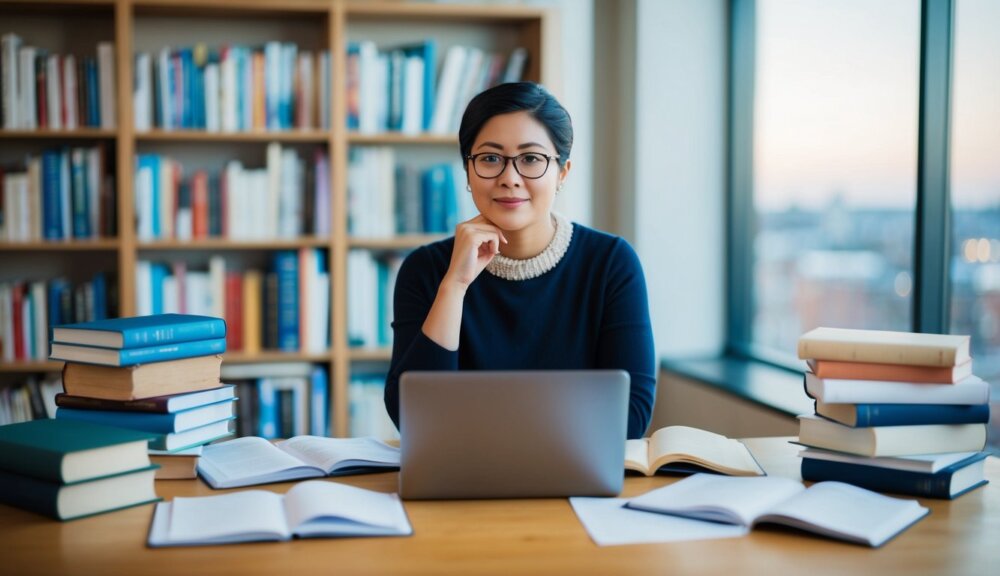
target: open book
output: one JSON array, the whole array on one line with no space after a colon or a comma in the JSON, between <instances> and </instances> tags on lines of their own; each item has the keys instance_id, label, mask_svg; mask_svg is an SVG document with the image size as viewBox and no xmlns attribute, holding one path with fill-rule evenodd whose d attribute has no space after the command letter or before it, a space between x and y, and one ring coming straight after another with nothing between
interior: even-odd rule
<instances>
[{"instance_id":1,"label":"open book","mask_svg":"<svg viewBox=\"0 0 1000 576\"><path fill-rule=\"evenodd\" d=\"M255 541L279 541L293 538L363 536L409 535L412 530L398 495L375 492L332 482L312 481L296 485L284 495L264 490L241 491L215 496L186 498L178 497L171 502L161 502L155 509L147 543L152 547L205 545Z\"/></svg>"},{"instance_id":2,"label":"open book","mask_svg":"<svg viewBox=\"0 0 1000 576\"><path fill-rule=\"evenodd\" d=\"M198 471L212 488L229 488L330 475L341 475L398 468L400 464L399 449L388 445L374 438L329 438L313 436L297 436L276 444L259 437L245 437L222 443L206 446L198 463Z\"/></svg>"},{"instance_id":3,"label":"open book","mask_svg":"<svg viewBox=\"0 0 1000 576\"><path fill-rule=\"evenodd\" d=\"M630 500L625 506L634 509L749 527L762 523L780 524L841 540L878 547L905 530L930 512L916 501L892 498L840 482L820 482L807 489L798 481L780 477L734 478L704 474L698 474Z\"/></svg>"},{"instance_id":4,"label":"open book","mask_svg":"<svg viewBox=\"0 0 1000 576\"><path fill-rule=\"evenodd\" d=\"M626 440L625 469L632 470L651 476L658 471L693 472L704 470L735 476L759 476L765 474L744 444L736 440L700 429L684 426L670 426L657 430L649 438Z\"/></svg>"}]
</instances>

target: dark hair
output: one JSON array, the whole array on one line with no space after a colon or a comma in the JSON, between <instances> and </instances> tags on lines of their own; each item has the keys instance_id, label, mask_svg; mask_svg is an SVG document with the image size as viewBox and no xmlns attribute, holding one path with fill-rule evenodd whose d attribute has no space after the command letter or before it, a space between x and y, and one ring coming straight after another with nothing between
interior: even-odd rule
<instances>
[{"instance_id":1,"label":"dark hair","mask_svg":"<svg viewBox=\"0 0 1000 576\"><path fill-rule=\"evenodd\" d=\"M556 149L559 165L564 166L570 155L573 139L573 131L570 115L562 105L541 85L533 82L517 82L497 85L478 94L469 103L463 115L459 131L460 152L463 158L469 157L475 140L485 123L495 116L514 112L525 111L544 126Z\"/></svg>"}]
</instances>

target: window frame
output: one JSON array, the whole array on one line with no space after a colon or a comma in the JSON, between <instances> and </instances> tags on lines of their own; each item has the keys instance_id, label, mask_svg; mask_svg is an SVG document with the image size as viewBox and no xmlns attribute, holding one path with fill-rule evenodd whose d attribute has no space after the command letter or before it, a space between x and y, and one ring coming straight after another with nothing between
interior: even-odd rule
<instances>
[{"instance_id":1,"label":"window frame","mask_svg":"<svg viewBox=\"0 0 1000 576\"><path fill-rule=\"evenodd\" d=\"M912 298L911 331L927 333L947 333L949 329L950 295L949 261L951 253L950 152L950 118L955 0L921 0L919 54L918 153L914 240L914 282ZM802 371L805 365L793 356L753 343L754 286L753 249L755 226L753 203L753 141L756 5L756 0L729 0L727 133L726 248L726 355L760 361L791 370Z\"/></svg>"}]
</instances>

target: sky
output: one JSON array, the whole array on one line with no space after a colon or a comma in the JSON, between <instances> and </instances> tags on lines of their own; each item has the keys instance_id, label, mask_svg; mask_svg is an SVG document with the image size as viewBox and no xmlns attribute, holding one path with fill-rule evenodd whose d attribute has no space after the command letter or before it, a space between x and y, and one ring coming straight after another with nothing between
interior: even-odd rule
<instances>
[{"instance_id":1,"label":"sky","mask_svg":"<svg viewBox=\"0 0 1000 576\"><path fill-rule=\"evenodd\" d=\"M781 210L793 205L809 208L825 206L834 194L842 195L849 205L913 209L916 191L920 0L758 0L754 134L755 204L762 209ZM1000 36L989 31L1000 21L1000 0L957 0L952 115L952 197L957 206L1000 205Z\"/></svg>"}]
</instances>

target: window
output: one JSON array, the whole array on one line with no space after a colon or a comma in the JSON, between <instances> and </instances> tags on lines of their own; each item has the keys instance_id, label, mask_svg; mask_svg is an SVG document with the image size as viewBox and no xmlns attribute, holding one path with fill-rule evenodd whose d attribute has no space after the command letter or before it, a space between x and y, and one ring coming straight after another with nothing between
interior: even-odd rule
<instances>
[{"instance_id":1,"label":"window","mask_svg":"<svg viewBox=\"0 0 1000 576\"><path fill-rule=\"evenodd\" d=\"M1000 141L1000 37L996 33L996 23L1000 21L1000 3L995 0L960 0L956 3L953 57L950 181L952 217L950 332L972 335L972 352L976 374L990 381L1000 380L1000 163L997 159Z\"/></svg>"},{"instance_id":2,"label":"window","mask_svg":"<svg viewBox=\"0 0 1000 576\"><path fill-rule=\"evenodd\" d=\"M801 333L820 325L909 331L912 317L914 233L917 181L920 36L920 3L916 0L796 0L757 0L753 17L752 125L750 129L752 197L749 234L752 281L747 302L750 346L791 358Z\"/></svg>"}]
</instances>

